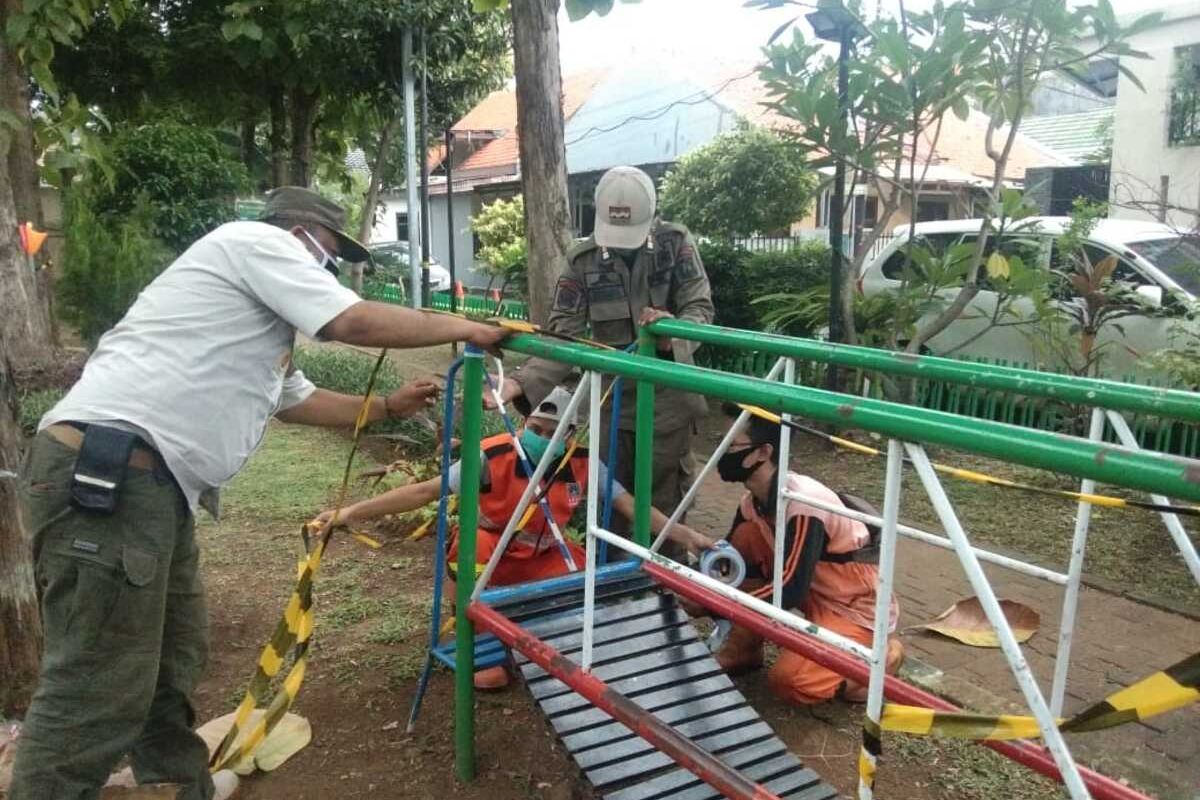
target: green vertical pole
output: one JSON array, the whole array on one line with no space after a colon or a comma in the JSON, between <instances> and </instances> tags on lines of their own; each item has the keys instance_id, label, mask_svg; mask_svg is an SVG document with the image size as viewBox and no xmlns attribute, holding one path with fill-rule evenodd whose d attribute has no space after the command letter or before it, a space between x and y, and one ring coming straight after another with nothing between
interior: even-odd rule
<instances>
[{"instance_id":1,"label":"green vertical pole","mask_svg":"<svg viewBox=\"0 0 1200 800\"><path fill-rule=\"evenodd\" d=\"M653 482L654 410L655 385L648 381L638 381L636 392L635 457L634 496L635 506L633 542L646 548L651 545L650 514L652 504ZM650 331L644 328L639 333L638 355L651 358L656 357L656 338Z\"/></svg>"},{"instance_id":2,"label":"green vertical pole","mask_svg":"<svg viewBox=\"0 0 1200 800\"><path fill-rule=\"evenodd\" d=\"M455 756L456 776L464 782L475 778L474 737L474 628L466 613L475 584L476 546L479 501L481 436L482 392L484 380L483 351L469 344L465 349L460 498L459 507L459 539L457 564L456 603L455 728Z\"/></svg>"}]
</instances>

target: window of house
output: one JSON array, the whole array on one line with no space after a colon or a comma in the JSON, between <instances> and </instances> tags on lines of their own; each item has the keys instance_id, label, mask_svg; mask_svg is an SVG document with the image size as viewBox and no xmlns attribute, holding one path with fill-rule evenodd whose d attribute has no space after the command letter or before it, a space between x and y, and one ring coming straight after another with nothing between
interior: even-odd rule
<instances>
[{"instance_id":1,"label":"window of house","mask_svg":"<svg viewBox=\"0 0 1200 800\"><path fill-rule=\"evenodd\" d=\"M1172 81L1170 114L1168 140L1170 146L1200 146L1200 43L1176 49L1176 59L1175 74Z\"/></svg>"},{"instance_id":2,"label":"window of house","mask_svg":"<svg viewBox=\"0 0 1200 800\"><path fill-rule=\"evenodd\" d=\"M873 229L878 223L879 206L878 197L874 196L870 196L865 198L862 214L862 228Z\"/></svg>"},{"instance_id":3,"label":"window of house","mask_svg":"<svg viewBox=\"0 0 1200 800\"><path fill-rule=\"evenodd\" d=\"M950 200L946 198L940 199L919 199L917 207L917 221L921 222L944 221L950 219Z\"/></svg>"},{"instance_id":4,"label":"window of house","mask_svg":"<svg viewBox=\"0 0 1200 800\"><path fill-rule=\"evenodd\" d=\"M399 241L408 241L410 237L409 228L409 216L407 212L399 212L395 214L396 230L396 239Z\"/></svg>"}]
</instances>

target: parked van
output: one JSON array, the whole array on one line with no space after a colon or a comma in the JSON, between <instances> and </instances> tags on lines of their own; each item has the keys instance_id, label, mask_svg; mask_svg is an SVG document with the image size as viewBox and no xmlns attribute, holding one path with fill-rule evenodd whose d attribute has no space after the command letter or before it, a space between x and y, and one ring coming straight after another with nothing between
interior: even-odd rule
<instances>
[{"instance_id":1,"label":"parked van","mask_svg":"<svg viewBox=\"0 0 1200 800\"><path fill-rule=\"evenodd\" d=\"M1100 220L1083 247L1092 265L1113 254L1120 259L1112 279L1130 284L1148 308L1160 309L1160 314L1126 316L1103 328L1096 345L1104 347L1101 369L1105 377L1148 376L1138 365L1144 358L1172 345L1185 325L1200 334L1200 323L1184 319L1186 310L1200 295L1200 237L1183 235L1162 223L1126 220ZM1064 360L1045 344L1045 325L1039 329L1033 303L1025 298L1013 302L1003 324L987 329L1000 300L983 275L979 292L964 314L926 344L927 351L936 355L979 357L1015 365L1043 366L1052 369L1066 367ZM1024 263L1048 269L1061 263L1058 241L1071 221L1066 217L1039 217L1021 221L1020 230L999 239L999 252L1007 256L1018 255ZM874 259L865 265L859 279L859 290L868 296L901 288L910 226L898 226L895 239ZM982 228L981 219L920 223L915 226L915 236L937 254L956 244L973 242ZM947 287L941 294L948 301L957 295L958 287ZM930 310L917 327L933 319L939 311ZM1078 302L1067 298L1057 302Z\"/></svg>"}]
</instances>

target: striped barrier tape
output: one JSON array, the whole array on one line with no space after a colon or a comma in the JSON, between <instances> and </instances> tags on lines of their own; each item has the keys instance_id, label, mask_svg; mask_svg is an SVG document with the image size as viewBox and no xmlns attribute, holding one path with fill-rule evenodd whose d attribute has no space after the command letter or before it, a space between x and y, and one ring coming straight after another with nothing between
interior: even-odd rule
<instances>
[{"instance_id":1,"label":"striped barrier tape","mask_svg":"<svg viewBox=\"0 0 1200 800\"><path fill-rule=\"evenodd\" d=\"M1200 652L1111 695L1068 720L1059 720L1057 727L1062 731L1075 733L1101 730L1146 719L1190 704L1200 699ZM1006 715L988 715L939 711L907 705L885 704L880 723L881 729L913 734L977 740L1004 740L1037 738L1042 735L1035 718L1028 716Z\"/></svg>"},{"instance_id":2,"label":"striped barrier tape","mask_svg":"<svg viewBox=\"0 0 1200 800\"><path fill-rule=\"evenodd\" d=\"M273 634L262 650L254 674L236 711L234 723L209 760L212 773L238 764L249 758L289 710L299 692L305 676L308 652L314 625L312 586L325 550L335 530L348 492L353 463L368 417L375 383L388 351L382 350L369 378L357 419L332 521L321 529L312 522L304 524L301 533L307 555L299 563L296 584ZM294 658L292 666L258 724L235 746L254 710L267 700L273 681L293 650ZM361 534L354 536L378 547L377 542ZM321 531L315 542L310 542L309 534Z\"/></svg>"},{"instance_id":3,"label":"striped barrier tape","mask_svg":"<svg viewBox=\"0 0 1200 800\"><path fill-rule=\"evenodd\" d=\"M868 717L864 717L863 738L858 761L859 777L859 800L869 800L873 795L874 784L878 763L882 750L882 740L880 728L875 722Z\"/></svg>"},{"instance_id":4,"label":"striped barrier tape","mask_svg":"<svg viewBox=\"0 0 1200 800\"><path fill-rule=\"evenodd\" d=\"M1200 517L1200 506L1182 505L1167 505L1118 497L1036 486L944 464L933 463L933 468L939 473L974 483L1002 487L1075 501L1081 501L1106 508L1134 508L1161 513ZM787 420L771 412L756 406L739 404L740 408L756 416L806 434L824 439L839 447L865 455L877 457L884 454L878 449Z\"/></svg>"}]
</instances>

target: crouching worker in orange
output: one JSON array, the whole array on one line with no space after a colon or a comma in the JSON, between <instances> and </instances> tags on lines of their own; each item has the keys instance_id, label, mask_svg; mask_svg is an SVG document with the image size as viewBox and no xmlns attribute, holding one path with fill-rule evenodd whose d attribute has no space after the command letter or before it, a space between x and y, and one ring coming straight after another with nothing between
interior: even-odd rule
<instances>
[{"instance_id":1,"label":"crouching worker in orange","mask_svg":"<svg viewBox=\"0 0 1200 800\"><path fill-rule=\"evenodd\" d=\"M786 516L783 587L783 608L797 609L811 622L871 647L878 572L878 532L857 521L792 500L783 511ZM722 481L743 483L748 490L739 505L728 540L746 560L747 576L740 588L769 602L772 595L777 487L780 474L778 460L780 425L752 416L744 430L733 439L726 454L717 463ZM770 687L780 698L795 704L815 704L840 695L851 702L865 702L866 686L844 680L839 674L796 653L782 649L768 676ZM763 666L763 639L744 627L734 626L716 657L724 670L735 673ZM789 490L831 505L864 510L865 501L837 493L810 477L788 471L785 477ZM897 637L889 636L887 671L894 674L903 659L903 646ZM899 607L893 597L888 633L895 631ZM733 419L740 413L736 406L725 405L725 413Z\"/></svg>"},{"instance_id":2,"label":"crouching worker in orange","mask_svg":"<svg viewBox=\"0 0 1200 800\"><path fill-rule=\"evenodd\" d=\"M502 433L483 440L475 573L479 575L499 544L501 536L529 482L509 433ZM503 586L550 578L570 572L541 508L534 502L532 513L510 542L488 585ZM577 507L585 500L588 481L588 452L583 446L571 447L576 420L572 417L569 430L554 454L555 461L534 500L542 495L558 529L564 532ZM349 526L386 515L414 510L434 501L440 496L441 476L418 483L399 487L377 497L344 507L339 520ZM534 467L544 454L570 400L570 393L559 386L529 415L517 435ZM712 546L714 541L682 524L673 525L670 538L696 553ZM506 669L502 665L475 673L476 687L486 689L501 688L509 683ZM617 481L613 482L613 510L631 520L634 513L633 497ZM577 569L584 569L585 550L571 541L566 542ZM458 554L457 530L450 535L448 561L452 577ZM450 490L458 495L461 483L461 467L458 461L450 469ZM651 509L651 528L657 534L668 520L658 509ZM607 469L602 464L598 482L602 492L607 483ZM332 511L324 511L318 519L324 523L332 517Z\"/></svg>"}]
</instances>

